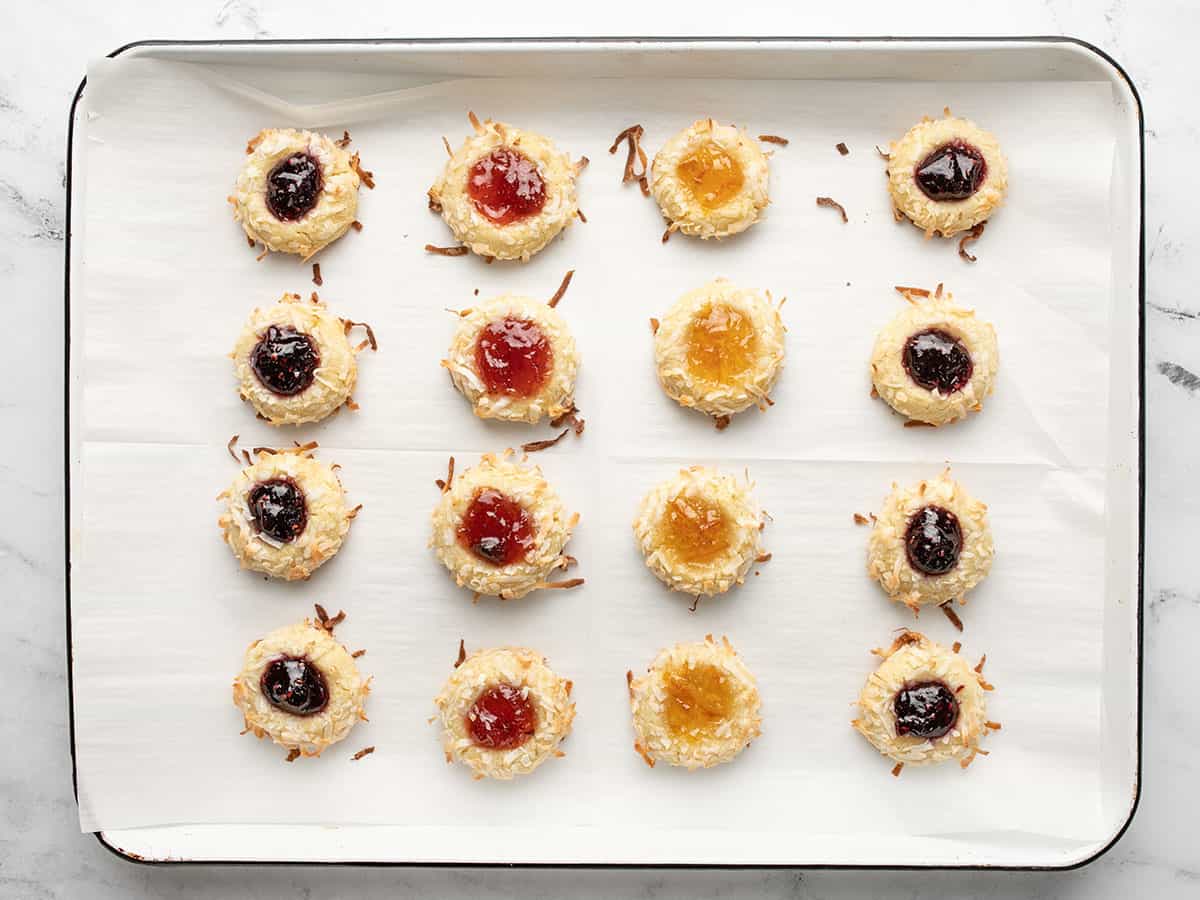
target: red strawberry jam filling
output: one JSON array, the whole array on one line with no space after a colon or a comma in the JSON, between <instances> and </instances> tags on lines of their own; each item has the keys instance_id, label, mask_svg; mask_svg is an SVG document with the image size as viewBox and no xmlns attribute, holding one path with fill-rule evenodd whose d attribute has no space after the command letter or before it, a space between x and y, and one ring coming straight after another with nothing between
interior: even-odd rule
<instances>
[{"instance_id":1,"label":"red strawberry jam filling","mask_svg":"<svg viewBox=\"0 0 1200 900\"><path fill-rule=\"evenodd\" d=\"M546 199L545 184L536 163L514 148L499 147L473 165L468 175L467 192L476 209L494 224L504 226L536 214L543 208Z\"/></svg>"},{"instance_id":2,"label":"red strawberry jam filling","mask_svg":"<svg viewBox=\"0 0 1200 900\"><path fill-rule=\"evenodd\" d=\"M505 681L482 691L466 714L466 727L476 746L493 750L510 750L521 746L534 735L537 725L537 716L527 688L519 688Z\"/></svg>"},{"instance_id":3,"label":"red strawberry jam filling","mask_svg":"<svg viewBox=\"0 0 1200 900\"><path fill-rule=\"evenodd\" d=\"M523 561L534 543L534 529L532 517L519 503L497 490L485 488L478 491L467 508L458 527L458 538L461 544L483 561L499 567Z\"/></svg>"},{"instance_id":4,"label":"red strawberry jam filling","mask_svg":"<svg viewBox=\"0 0 1200 900\"><path fill-rule=\"evenodd\" d=\"M475 368L489 394L526 398L536 395L546 383L553 365L553 352L549 342L539 326L530 320L510 316L490 323L481 331L475 345Z\"/></svg>"}]
</instances>

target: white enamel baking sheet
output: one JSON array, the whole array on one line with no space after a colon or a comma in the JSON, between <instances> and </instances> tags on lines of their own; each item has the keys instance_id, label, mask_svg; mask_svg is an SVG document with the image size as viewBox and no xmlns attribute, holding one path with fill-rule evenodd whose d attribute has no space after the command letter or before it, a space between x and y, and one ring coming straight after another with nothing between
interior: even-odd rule
<instances>
[{"instance_id":1,"label":"white enamel baking sheet","mask_svg":"<svg viewBox=\"0 0 1200 900\"><path fill-rule=\"evenodd\" d=\"M1140 128L1135 98L1114 67L1085 47L1066 42L566 42L142 47L94 64L75 118L71 249L71 614L76 762L81 825L130 855L153 859L599 864L1068 865L1094 856L1128 821L1137 786ZM586 587L473 606L425 548L429 512L449 453L468 466L481 453L549 434L476 421L439 367L458 309L505 290L548 297L568 268L577 273L562 306L584 356L578 392L588 431L535 458L582 521L571 546ZM994 572L963 611L964 635L934 609L919 627L988 660L992 716L1004 726L970 770L907 768L901 778L849 726L851 703L894 629L914 623L864 576L865 531L851 517L877 508L892 483L936 474L945 465L990 507L998 552ZM224 203L247 139L265 125L349 130L379 186L361 197L364 227L321 255L324 298L338 314L373 324L382 346L361 360L359 410L316 427L274 432L237 399L227 353L250 308L311 288L309 266L278 256L257 263ZM452 242L423 195L445 159L440 137L462 140L468 110L549 133L571 154L591 157L579 191L588 219L525 266L428 256L422 245ZM770 412L741 415L725 433L666 401L654 380L649 322L683 292L719 275L787 297L788 363ZM444 762L429 714L461 637L471 646L529 644L574 682L579 713L564 758L515 783L479 783ZM236 432L246 446L315 438L363 510L341 554L306 584L276 584L239 570L217 534L215 496L237 473L223 445ZM338 633L374 678L367 723L322 758L285 765L278 747L240 735L228 687L250 640L310 613L314 601L350 614ZM605 152L618 130L642 122L650 152L692 119L708 115L792 140L772 157L772 205L765 223L726 243L658 242L663 225L653 204L619 182L622 158ZM760 679L765 733L734 764L699 773L647 768L633 751L624 679L666 643L726 633ZM688 599L666 593L644 568L628 528L641 493L693 461L749 472L772 519L764 539L774 557L734 593L688 612ZM909 429L868 393L867 360L874 335L902 306L891 286L941 283L997 327L1002 359L998 389L982 415L948 429ZM1010 159L1010 196L965 264L952 245L893 223L876 146L947 105L997 133ZM845 204L850 224L813 202L821 194Z\"/></svg>"}]
</instances>

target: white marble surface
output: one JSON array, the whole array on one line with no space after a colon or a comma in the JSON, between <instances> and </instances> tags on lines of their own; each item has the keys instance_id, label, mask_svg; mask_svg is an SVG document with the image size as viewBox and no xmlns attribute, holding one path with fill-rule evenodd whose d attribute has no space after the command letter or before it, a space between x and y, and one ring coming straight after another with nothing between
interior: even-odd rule
<instances>
[{"instance_id":1,"label":"white marble surface","mask_svg":"<svg viewBox=\"0 0 1200 900\"><path fill-rule=\"evenodd\" d=\"M1199 124L1191 41L1200 23L1200 6L1186 0L935 3L736 4L550 3L511 0L461 16L445 4L421 4L417 10L382 0L337 4L292 0L197 0L149 5L123 0L84 4L50 0L25 5L9 0L0 32L0 303L8 336L0 394L0 597L5 615L0 640L0 897L41 898L239 897L552 896L729 897L1194 897L1200 895L1200 850L1193 811L1200 800L1200 713L1192 697L1195 634L1200 633L1200 555L1193 550L1200 509L1194 502L1200 429L1200 260L1188 254L1199 238L1193 207L1200 186L1195 161ZM1123 63L1142 93L1147 124L1148 408L1144 783L1139 814L1124 839L1102 859L1081 871L1066 873L950 873L752 872L739 873L435 871L287 868L145 868L123 863L78 829L68 746L63 607L62 292L64 151L68 104L88 59L141 38L234 38L464 35L604 34L1072 34L1101 46Z\"/></svg>"}]
</instances>

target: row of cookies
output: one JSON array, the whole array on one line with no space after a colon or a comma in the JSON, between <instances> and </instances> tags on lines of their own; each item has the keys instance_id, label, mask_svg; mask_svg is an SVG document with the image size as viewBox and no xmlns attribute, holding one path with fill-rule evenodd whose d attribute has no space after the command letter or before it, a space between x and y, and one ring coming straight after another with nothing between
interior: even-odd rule
<instances>
[{"instance_id":1,"label":"row of cookies","mask_svg":"<svg viewBox=\"0 0 1200 900\"><path fill-rule=\"evenodd\" d=\"M501 647L467 653L461 642L454 670L434 700L446 762L464 763L479 778L509 779L531 773L549 758L564 756L559 746L571 731L575 716L571 681L555 673L540 654L527 648ZM755 677L725 637L718 641L708 634L703 641L679 643L660 651L642 676L626 675L637 752L651 768L661 762L690 769L707 768L731 761L761 734L760 697ZM904 631L887 650L873 651L884 659L868 679L857 700L859 715L851 723L875 748L895 762L894 775L906 764L929 764L957 760L964 768L981 752L980 740L1001 725L986 718L986 692L993 688L982 675L983 660L972 668L955 647L947 649L917 632ZM233 701L243 715L246 731L288 749L288 760L317 755L344 738L364 715L370 680L359 673L356 656L334 638L333 631L344 615L332 619L318 606L318 618L276 630L251 644L233 687Z\"/></svg>"},{"instance_id":2,"label":"row of cookies","mask_svg":"<svg viewBox=\"0 0 1200 900\"><path fill-rule=\"evenodd\" d=\"M574 161L547 136L490 119L482 122L471 112L472 133L455 151L443 137L449 159L428 193L428 206L440 214L459 244L453 248L426 247L450 255L473 253L489 259L527 261L577 220L586 221L578 203L577 180L588 161L584 156ZM359 185L375 186L373 176L349 150L349 133L338 141L314 132L271 128L261 132L247 144L247 156L229 201L250 242L271 251L296 254L307 260L356 225ZM639 183L642 193L655 199L667 223L664 241L673 233L720 239L743 232L760 220L769 202L769 152L763 144L787 145L786 139L771 135L751 136L745 129L704 118L669 138L650 163L641 143L645 130L638 124L622 130L608 151L614 154L624 142L628 151L622 181ZM969 120L951 116L947 108L942 119L922 119L886 152L888 187L894 211L932 236L971 232L974 237L1003 200L1007 187L1007 164L996 139Z\"/></svg>"}]
</instances>

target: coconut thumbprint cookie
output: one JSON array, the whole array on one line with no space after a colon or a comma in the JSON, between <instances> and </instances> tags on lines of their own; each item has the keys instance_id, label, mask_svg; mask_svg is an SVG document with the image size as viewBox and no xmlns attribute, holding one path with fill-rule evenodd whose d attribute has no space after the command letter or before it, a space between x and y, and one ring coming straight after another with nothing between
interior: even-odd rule
<instances>
[{"instance_id":1,"label":"coconut thumbprint cookie","mask_svg":"<svg viewBox=\"0 0 1200 900\"><path fill-rule=\"evenodd\" d=\"M689 769L706 768L733 760L761 733L760 700L754 677L725 637L718 642L710 634L702 641L679 643L662 650L642 677L627 673L637 751L651 768L659 761Z\"/></svg>"},{"instance_id":2,"label":"coconut thumbprint cookie","mask_svg":"<svg viewBox=\"0 0 1200 900\"><path fill-rule=\"evenodd\" d=\"M980 754L986 755L979 742L990 731L1000 729L1000 724L986 718L986 694L994 688L981 675L986 656L973 668L959 653L959 644L949 650L917 632L907 631L899 635L889 649L872 651L883 660L867 680L858 699L859 714L851 724L882 754L897 763L892 773L898 775L905 764L935 764L956 758L964 769Z\"/></svg>"},{"instance_id":3,"label":"coconut thumbprint cookie","mask_svg":"<svg viewBox=\"0 0 1200 900\"><path fill-rule=\"evenodd\" d=\"M435 699L442 728L442 742L447 762L460 761L472 769L477 779L490 778L505 780L530 773L552 756L564 756L558 745L570 734L576 707L570 699L572 683L553 672L541 655L527 648L500 648L480 650L468 655L460 644L460 655L454 671Z\"/></svg>"},{"instance_id":4,"label":"coconut thumbprint cookie","mask_svg":"<svg viewBox=\"0 0 1200 900\"><path fill-rule=\"evenodd\" d=\"M235 220L239 222L251 243L262 243L268 251L295 254L306 260L345 234L356 221L360 185L374 186L371 174L360 167L358 154L348 152L349 135L335 141L324 135L308 131L269 128L262 131L247 144L247 156L231 196Z\"/></svg>"}]
</instances>

